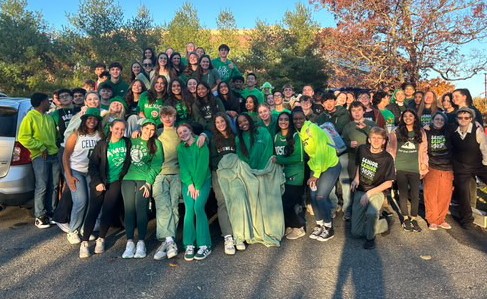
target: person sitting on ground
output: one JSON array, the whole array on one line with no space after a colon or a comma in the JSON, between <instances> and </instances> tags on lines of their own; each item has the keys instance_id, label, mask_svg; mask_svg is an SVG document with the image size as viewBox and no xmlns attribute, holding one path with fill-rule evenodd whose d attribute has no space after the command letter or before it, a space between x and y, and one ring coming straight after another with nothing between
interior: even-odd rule
<instances>
[{"instance_id":1,"label":"person sitting on ground","mask_svg":"<svg viewBox=\"0 0 487 299\"><path fill-rule=\"evenodd\" d=\"M358 149L355 163L357 171L351 187L354 192L351 223L351 233L356 237L365 237L364 249L371 249L375 248L375 236L388 231L389 227L388 219L393 219L389 217L380 219L380 211L395 178L394 160L390 154L385 151L385 145L387 141L387 135L385 130L379 127L375 127L370 130L368 138L370 144L360 145Z\"/></svg>"}]
</instances>

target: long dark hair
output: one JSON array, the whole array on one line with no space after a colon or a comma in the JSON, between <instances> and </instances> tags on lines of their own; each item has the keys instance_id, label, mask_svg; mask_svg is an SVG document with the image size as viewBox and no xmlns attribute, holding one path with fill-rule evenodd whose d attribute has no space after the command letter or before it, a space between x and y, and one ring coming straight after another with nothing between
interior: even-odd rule
<instances>
[{"instance_id":1,"label":"long dark hair","mask_svg":"<svg viewBox=\"0 0 487 299\"><path fill-rule=\"evenodd\" d=\"M279 119L282 115L286 115L288 117L289 123L288 133L282 136L286 138L286 145L284 148L284 156L288 157L293 153L295 148L295 144L294 135L296 131L292 120L292 116L289 112L283 111L278 116L276 126L276 132L282 131L280 127L279 126Z\"/></svg>"},{"instance_id":2,"label":"long dark hair","mask_svg":"<svg viewBox=\"0 0 487 299\"><path fill-rule=\"evenodd\" d=\"M170 57L169 60L170 65L173 72L173 74L175 77L179 77L183 72L185 68L185 67L180 59L180 64L177 66L174 65L172 61L173 57L178 56L181 58L182 57L180 53L178 52L173 52Z\"/></svg>"},{"instance_id":3,"label":"long dark hair","mask_svg":"<svg viewBox=\"0 0 487 299\"><path fill-rule=\"evenodd\" d=\"M197 72L198 76L194 79L197 79L197 81L200 81L199 76L200 69L199 62L199 58L197 54L198 53L192 52L191 51L188 55L188 64L182 73L188 77L193 78L193 73L196 72ZM198 57L198 61L196 70L194 72L192 68L191 69L190 56L192 55L196 55L196 57Z\"/></svg>"},{"instance_id":4,"label":"long dark hair","mask_svg":"<svg viewBox=\"0 0 487 299\"><path fill-rule=\"evenodd\" d=\"M170 82L170 83L167 89L168 93L168 99L166 103L171 106L176 107L177 103L180 101L176 99L176 98L172 91L172 85L176 82L180 84L181 88L181 98L182 96L181 102L185 105L189 112L190 114L191 112L192 101L192 97L189 93L186 88L186 85L179 79L175 79Z\"/></svg>"},{"instance_id":5,"label":"long dark hair","mask_svg":"<svg viewBox=\"0 0 487 299\"><path fill-rule=\"evenodd\" d=\"M127 104L130 106L134 103L134 98L135 98L132 90L132 86L137 82L139 82L140 83L142 87L141 94L147 90L146 86L145 85L141 80L137 79L135 79L130 85L128 89L128 91L126 97Z\"/></svg>"},{"instance_id":6,"label":"long dark hair","mask_svg":"<svg viewBox=\"0 0 487 299\"><path fill-rule=\"evenodd\" d=\"M227 136L226 138L221 132L216 129L216 124L214 127L213 125L214 139L214 143L216 148L217 148L221 147L224 141L229 139L234 141L232 142L235 143L235 136L231 128L231 125L230 120L227 114L223 112L218 112L217 114L216 112L214 119L214 123L216 122L216 118L218 117L222 117L226 123L226 127L225 132Z\"/></svg>"},{"instance_id":7,"label":"long dark hair","mask_svg":"<svg viewBox=\"0 0 487 299\"><path fill-rule=\"evenodd\" d=\"M138 64L139 65L141 70L141 74L143 74L148 80L149 78L149 77L146 72L145 69L144 69L142 64L137 61L134 61L131 65L131 79L130 79L132 83L136 78L136 76L132 70L132 68L134 64Z\"/></svg>"},{"instance_id":8,"label":"long dark hair","mask_svg":"<svg viewBox=\"0 0 487 299\"><path fill-rule=\"evenodd\" d=\"M89 117L83 117L80 125L77 131L78 133L78 135L88 135L88 129L86 125L86 123ZM98 122L97 125L95 128L95 132L97 131L101 137L102 139L104 135L102 128L103 128L102 124L102 120L98 119L97 118Z\"/></svg>"},{"instance_id":9,"label":"long dark hair","mask_svg":"<svg viewBox=\"0 0 487 299\"><path fill-rule=\"evenodd\" d=\"M398 126L395 133L398 141L402 142L406 142L409 140L408 131L405 123L404 122L404 115L408 112L414 115L415 120L414 121L413 127L414 137L414 142L418 144L422 143L422 130L420 122L420 120L417 114L413 109L409 108L408 108L401 114Z\"/></svg>"},{"instance_id":10,"label":"long dark hair","mask_svg":"<svg viewBox=\"0 0 487 299\"><path fill-rule=\"evenodd\" d=\"M127 122L125 120L121 119L114 119L109 125L110 128L112 128L115 124L119 122L124 124L125 128L127 128ZM112 133L111 130L108 130L107 139L106 137L107 142L109 142L111 138ZM122 135L122 139L124 138Z\"/></svg>"},{"instance_id":11,"label":"long dark hair","mask_svg":"<svg viewBox=\"0 0 487 299\"><path fill-rule=\"evenodd\" d=\"M246 113L242 113L242 114L238 116L237 121L238 123L238 118L242 117L246 118L249 124L249 129L248 131L250 135L250 147L254 147L253 146L255 142L255 135L258 135L257 127L256 127L254 122L250 115ZM245 144L243 137L243 132L239 128L238 132L238 136L240 143L240 149L245 157L249 157L249 150Z\"/></svg>"},{"instance_id":12,"label":"long dark hair","mask_svg":"<svg viewBox=\"0 0 487 299\"><path fill-rule=\"evenodd\" d=\"M150 50L152 54L151 58L150 58L152 62L153 65L155 66L157 62L156 60L157 58L155 51L152 48L148 47L144 49L142 53L142 58L141 62L142 61L147 58L145 56L145 51L148 50Z\"/></svg>"},{"instance_id":13,"label":"long dark hair","mask_svg":"<svg viewBox=\"0 0 487 299\"><path fill-rule=\"evenodd\" d=\"M157 149L156 141L157 137L157 135L155 132L154 135L147 140L147 143L149 150L150 155L154 155L156 153ZM143 125L142 128L148 125L153 125L157 130L157 126L154 124L149 122Z\"/></svg>"},{"instance_id":14,"label":"long dark hair","mask_svg":"<svg viewBox=\"0 0 487 299\"><path fill-rule=\"evenodd\" d=\"M254 95L250 95L245 98L245 105L248 98L252 98L254 105L254 110L253 108L252 112L258 112L259 101L258 100L256 96ZM247 109L246 106L245 109Z\"/></svg>"},{"instance_id":15,"label":"long dark hair","mask_svg":"<svg viewBox=\"0 0 487 299\"><path fill-rule=\"evenodd\" d=\"M197 95L196 100L196 105L200 111L202 107L207 104L211 107L212 115L214 115L218 112L219 112L216 100L213 95L209 86L206 82L199 82L197 85L197 89L199 85L203 85L208 91L207 96L203 98Z\"/></svg>"}]
</instances>

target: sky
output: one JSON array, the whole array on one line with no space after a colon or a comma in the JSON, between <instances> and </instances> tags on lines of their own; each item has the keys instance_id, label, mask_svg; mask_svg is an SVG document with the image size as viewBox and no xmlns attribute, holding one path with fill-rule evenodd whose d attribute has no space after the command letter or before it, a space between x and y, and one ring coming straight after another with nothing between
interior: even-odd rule
<instances>
[{"instance_id":1,"label":"sky","mask_svg":"<svg viewBox=\"0 0 487 299\"><path fill-rule=\"evenodd\" d=\"M283 0L246 0L242 1L228 0L223 1L219 0L202 0L198 1L178 0L127 0L125 1L118 1L124 12L124 18L129 19L137 14L137 9L143 4L152 11L152 16L156 25L163 25L169 23L178 9L186 2L190 3L197 9L200 20L203 27L211 29L216 28L216 18L221 10L229 10L233 13L238 27L244 29L254 28L257 20L261 20L273 25L281 21L286 11L290 11L294 10L296 3L303 3L312 10L314 20L323 27L330 27L334 26L333 16L324 9L318 9L315 5L309 4L309 1ZM28 0L27 10L40 12L49 26L59 30L64 26L68 25L68 21L67 14L73 14L77 12L79 8L79 0ZM483 72L470 79L462 81L456 81L452 83L458 88L468 88L474 97L481 96L485 96L484 90L485 75L487 72ZM480 47L487 51L487 47L486 43L476 43L475 47Z\"/></svg>"}]
</instances>

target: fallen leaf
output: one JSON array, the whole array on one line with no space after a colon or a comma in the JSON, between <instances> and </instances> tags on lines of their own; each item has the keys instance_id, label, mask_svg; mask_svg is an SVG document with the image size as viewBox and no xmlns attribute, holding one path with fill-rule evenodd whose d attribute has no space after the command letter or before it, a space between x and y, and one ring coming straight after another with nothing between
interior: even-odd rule
<instances>
[{"instance_id":1,"label":"fallen leaf","mask_svg":"<svg viewBox=\"0 0 487 299\"><path fill-rule=\"evenodd\" d=\"M433 258L429 255L421 255L420 257L424 260L430 260Z\"/></svg>"}]
</instances>

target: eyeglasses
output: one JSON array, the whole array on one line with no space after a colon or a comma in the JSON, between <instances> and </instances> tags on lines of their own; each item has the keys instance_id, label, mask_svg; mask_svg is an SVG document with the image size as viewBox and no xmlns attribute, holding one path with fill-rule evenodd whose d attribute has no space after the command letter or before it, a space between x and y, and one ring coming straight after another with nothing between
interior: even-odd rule
<instances>
[{"instance_id":1,"label":"eyeglasses","mask_svg":"<svg viewBox=\"0 0 487 299\"><path fill-rule=\"evenodd\" d=\"M143 66L148 67L152 66L152 64L150 63L146 63L144 64L143 65Z\"/></svg>"},{"instance_id":2,"label":"eyeglasses","mask_svg":"<svg viewBox=\"0 0 487 299\"><path fill-rule=\"evenodd\" d=\"M462 120L469 120L472 118L470 117L464 116L466 117L461 116L457 116L457 119Z\"/></svg>"},{"instance_id":3,"label":"eyeglasses","mask_svg":"<svg viewBox=\"0 0 487 299\"><path fill-rule=\"evenodd\" d=\"M71 95L67 94L62 94L64 95L60 95L59 98L61 98L66 99L71 97Z\"/></svg>"}]
</instances>

